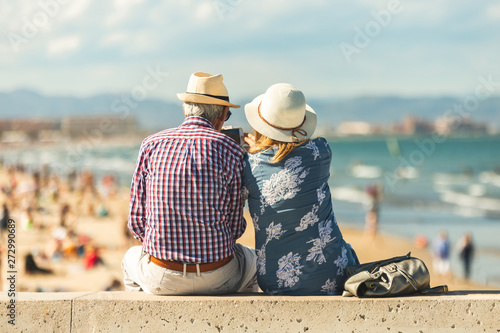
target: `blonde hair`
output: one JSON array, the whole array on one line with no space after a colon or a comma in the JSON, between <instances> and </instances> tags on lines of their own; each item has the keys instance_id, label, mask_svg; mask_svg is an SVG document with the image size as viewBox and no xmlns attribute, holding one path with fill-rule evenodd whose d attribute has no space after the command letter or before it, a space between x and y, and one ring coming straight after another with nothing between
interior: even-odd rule
<instances>
[{"instance_id":1,"label":"blonde hair","mask_svg":"<svg viewBox=\"0 0 500 333\"><path fill-rule=\"evenodd\" d=\"M284 142L276 140L269 138L254 130L255 136L255 145L249 149L249 153L252 154L260 152L269 150L277 146L278 150L277 152L270 161L272 163L277 163L281 161L291 152L297 147L310 140L309 139L293 142Z\"/></svg>"}]
</instances>

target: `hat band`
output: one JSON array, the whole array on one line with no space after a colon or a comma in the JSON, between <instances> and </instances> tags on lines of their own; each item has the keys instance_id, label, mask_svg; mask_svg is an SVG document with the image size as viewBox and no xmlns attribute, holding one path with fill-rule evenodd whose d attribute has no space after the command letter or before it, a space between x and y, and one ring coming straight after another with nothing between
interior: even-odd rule
<instances>
[{"instance_id":1,"label":"hat band","mask_svg":"<svg viewBox=\"0 0 500 333\"><path fill-rule=\"evenodd\" d=\"M201 95L205 96L219 99L223 100L227 102L229 102L229 97L227 96L220 96L207 94L191 92L187 92L185 93L192 94Z\"/></svg>"},{"instance_id":2,"label":"hat band","mask_svg":"<svg viewBox=\"0 0 500 333\"><path fill-rule=\"evenodd\" d=\"M260 102L258 108L258 114L261 119L268 125L279 130L292 131L290 138L293 140L291 141L296 141L300 140L295 134L296 132L301 135L303 136L307 136L307 131L301 128L304 124L306 120L306 115L304 115L304 118L302 122L299 126L292 128L286 128L274 125L268 122L261 114L260 107L262 102Z\"/></svg>"}]
</instances>

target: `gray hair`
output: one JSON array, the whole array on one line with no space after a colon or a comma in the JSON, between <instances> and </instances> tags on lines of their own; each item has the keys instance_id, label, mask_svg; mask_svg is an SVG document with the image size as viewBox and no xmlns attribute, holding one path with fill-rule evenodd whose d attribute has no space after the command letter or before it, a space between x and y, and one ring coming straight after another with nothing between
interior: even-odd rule
<instances>
[{"instance_id":1,"label":"gray hair","mask_svg":"<svg viewBox=\"0 0 500 333\"><path fill-rule=\"evenodd\" d=\"M215 125L216 120L222 116L225 106L221 105L209 104L194 103L188 102L184 102L184 112L186 117L193 116L203 117Z\"/></svg>"}]
</instances>

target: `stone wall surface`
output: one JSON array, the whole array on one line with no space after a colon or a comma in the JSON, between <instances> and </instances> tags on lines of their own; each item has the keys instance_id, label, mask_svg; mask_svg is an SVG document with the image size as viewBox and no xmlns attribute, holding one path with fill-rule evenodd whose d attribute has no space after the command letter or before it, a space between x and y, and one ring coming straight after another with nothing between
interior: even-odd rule
<instances>
[{"instance_id":1,"label":"stone wall surface","mask_svg":"<svg viewBox=\"0 0 500 333\"><path fill-rule=\"evenodd\" d=\"M417 296L377 299L344 298L339 296L314 296L300 297L268 296L260 294L219 296L154 296L141 293L112 292L64 293L19 293L16 302L16 326L8 325L7 306L10 301L6 293L0 293L0 305L3 309L0 314L0 332L202 332L500 332L500 291L464 291L435 296Z\"/></svg>"},{"instance_id":2,"label":"stone wall surface","mask_svg":"<svg viewBox=\"0 0 500 333\"><path fill-rule=\"evenodd\" d=\"M25 332L29 333L34 332L38 333L47 332L69 332L71 325L71 321L72 301L76 298L89 294L90 292L56 293L17 293L15 305L15 313L14 317L9 316L10 312L8 306L12 304L7 292L0 292L0 332ZM8 324L14 318L15 325Z\"/></svg>"}]
</instances>

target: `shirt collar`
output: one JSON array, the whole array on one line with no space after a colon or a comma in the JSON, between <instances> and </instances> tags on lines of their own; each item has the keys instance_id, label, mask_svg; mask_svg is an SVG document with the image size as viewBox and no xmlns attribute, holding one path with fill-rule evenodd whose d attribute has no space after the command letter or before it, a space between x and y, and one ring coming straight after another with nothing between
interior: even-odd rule
<instances>
[{"instance_id":1,"label":"shirt collar","mask_svg":"<svg viewBox=\"0 0 500 333\"><path fill-rule=\"evenodd\" d=\"M214 126L211 122L204 118L196 116L191 116L186 118L180 126L181 127L207 127L211 128L215 130Z\"/></svg>"}]
</instances>

